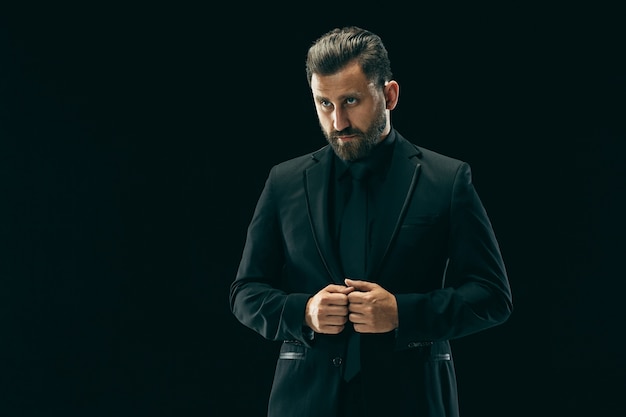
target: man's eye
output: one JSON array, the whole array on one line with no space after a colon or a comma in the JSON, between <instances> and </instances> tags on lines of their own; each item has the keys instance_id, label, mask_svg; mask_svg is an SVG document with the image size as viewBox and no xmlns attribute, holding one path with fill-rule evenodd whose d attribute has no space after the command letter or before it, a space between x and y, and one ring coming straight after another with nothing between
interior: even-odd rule
<instances>
[{"instance_id":1,"label":"man's eye","mask_svg":"<svg viewBox=\"0 0 626 417\"><path fill-rule=\"evenodd\" d=\"M331 105L332 104L328 101L322 100L320 103L321 106L324 107L330 107Z\"/></svg>"},{"instance_id":2,"label":"man's eye","mask_svg":"<svg viewBox=\"0 0 626 417\"><path fill-rule=\"evenodd\" d=\"M355 104L357 100L355 99L357 98L347 98L346 101L347 104Z\"/></svg>"}]
</instances>

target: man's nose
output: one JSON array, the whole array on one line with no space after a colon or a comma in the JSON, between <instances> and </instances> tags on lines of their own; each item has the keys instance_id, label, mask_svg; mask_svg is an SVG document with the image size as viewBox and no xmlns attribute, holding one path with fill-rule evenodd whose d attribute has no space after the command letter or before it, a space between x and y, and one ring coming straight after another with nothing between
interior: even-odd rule
<instances>
[{"instance_id":1,"label":"man's nose","mask_svg":"<svg viewBox=\"0 0 626 417\"><path fill-rule=\"evenodd\" d=\"M340 108L335 108L333 115L333 123L335 131L342 131L350 126L349 120L347 116L347 112Z\"/></svg>"}]
</instances>

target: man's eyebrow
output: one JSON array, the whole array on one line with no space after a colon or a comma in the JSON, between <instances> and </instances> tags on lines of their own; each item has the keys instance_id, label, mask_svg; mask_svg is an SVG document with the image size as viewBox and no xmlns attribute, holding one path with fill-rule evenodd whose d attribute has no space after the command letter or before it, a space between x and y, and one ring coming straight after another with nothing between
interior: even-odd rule
<instances>
[{"instance_id":1,"label":"man's eyebrow","mask_svg":"<svg viewBox=\"0 0 626 417\"><path fill-rule=\"evenodd\" d=\"M320 95L314 94L314 99L317 101L328 101L327 97Z\"/></svg>"},{"instance_id":2,"label":"man's eyebrow","mask_svg":"<svg viewBox=\"0 0 626 417\"><path fill-rule=\"evenodd\" d=\"M343 94L338 97L339 101L342 101L348 98L360 98L363 94L359 92L349 92L344 94ZM326 97L322 95L314 94L314 96L315 100L320 101L332 101Z\"/></svg>"}]
</instances>

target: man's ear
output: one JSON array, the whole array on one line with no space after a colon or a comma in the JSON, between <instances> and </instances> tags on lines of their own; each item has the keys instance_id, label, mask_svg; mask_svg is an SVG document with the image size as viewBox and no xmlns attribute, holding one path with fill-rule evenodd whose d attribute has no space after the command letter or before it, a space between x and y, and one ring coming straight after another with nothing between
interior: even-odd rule
<instances>
[{"instance_id":1,"label":"man's ear","mask_svg":"<svg viewBox=\"0 0 626 417\"><path fill-rule=\"evenodd\" d=\"M386 106L386 110L393 110L396 106L398 102L399 96L399 85L396 81L392 80L386 83L384 87L384 91Z\"/></svg>"}]
</instances>

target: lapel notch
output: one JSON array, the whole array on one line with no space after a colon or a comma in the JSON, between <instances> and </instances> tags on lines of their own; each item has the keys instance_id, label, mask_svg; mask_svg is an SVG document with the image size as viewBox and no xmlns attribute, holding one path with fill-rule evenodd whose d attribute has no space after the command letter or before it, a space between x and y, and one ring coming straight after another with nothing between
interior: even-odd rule
<instances>
[{"instance_id":1,"label":"lapel notch","mask_svg":"<svg viewBox=\"0 0 626 417\"><path fill-rule=\"evenodd\" d=\"M304 183L308 215L316 245L319 254L329 274L331 281L338 284L343 284L343 278L338 257L334 250L334 243L332 239L332 234L330 230L328 185L331 169L331 163L332 149L328 146L312 155L312 157L317 163L304 171Z\"/></svg>"}]
</instances>

